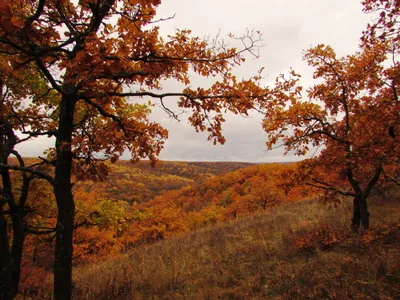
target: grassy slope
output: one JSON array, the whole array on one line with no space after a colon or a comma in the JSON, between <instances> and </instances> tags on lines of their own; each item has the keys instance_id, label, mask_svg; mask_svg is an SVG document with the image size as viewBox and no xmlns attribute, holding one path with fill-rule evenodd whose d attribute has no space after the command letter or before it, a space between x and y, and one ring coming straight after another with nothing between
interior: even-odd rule
<instances>
[{"instance_id":1,"label":"grassy slope","mask_svg":"<svg viewBox=\"0 0 400 300\"><path fill-rule=\"evenodd\" d=\"M400 193L396 191L385 201L376 198L371 200L372 230L362 237L346 235L351 214L351 209L348 199L336 208L328 208L323 204L315 202L289 203L274 207L266 213L237 220L226 225L219 225L183 236L167 240L151 245L144 245L126 254L97 264L80 267L74 270L74 299L263 299L400 299Z\"/></svg>"}]
</instances>

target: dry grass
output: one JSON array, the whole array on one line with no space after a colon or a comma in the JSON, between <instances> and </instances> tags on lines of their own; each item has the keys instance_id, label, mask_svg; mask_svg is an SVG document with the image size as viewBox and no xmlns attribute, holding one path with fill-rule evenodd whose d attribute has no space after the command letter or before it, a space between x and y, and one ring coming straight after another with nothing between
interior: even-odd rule
<instances>
[{"instance_id":1,"label":"dry grass","mask_svg":"<svg viewBox=\"0 0 400 300\"><path fill-rule=\"evenodd\" d=\"M351 213L351 207L348 200L336 208L329 208L325 205L317 202L290 203L272 208L266 213L238 220L228 224L219 225L180 237L141 247L119 257L99 263L74 269L74 299L279 299L400 299L400 197L395 194L389 202L373 198L370 205L372 228L364 237L347 235Z\"/></svg>"}]
</instances>

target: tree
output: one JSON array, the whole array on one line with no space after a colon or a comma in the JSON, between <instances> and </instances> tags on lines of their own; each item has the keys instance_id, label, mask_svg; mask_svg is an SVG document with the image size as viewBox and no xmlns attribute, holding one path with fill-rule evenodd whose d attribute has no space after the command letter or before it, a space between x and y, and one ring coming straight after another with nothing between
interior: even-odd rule
<instances>
[{"instance_id":1,"label":"tree","mask_svg":"<svg viewBox=\"0 0 400 300\"><path fill-rule=\"evenodd\" d=\"M45 129L52 121L51 116L41 115L35 102L41 102L40 97L50 102L54 94L48 91L46 85L40 78L36 70L28 65L22 69L18 62L5 55L0 55L0 174L1 178L0 197L0 225L1 229L0 266L1 271L0 280L0 299L7 299L16 294L19 286L22 254L25 238L28 233L43 234L52 231L35 229L29 224L27 215L29 210L27 204L32 184L39 177L50 178L41 169L40 163L30 166L31 173L22 172L20 178L13 178L9 168L5 167L9 164L10 157L14 157L18 165L13 168L20 171L26 168L26 162L16 150L15 146L36 135L33 131ZM31 136L26 139L19 139L16 130L25 132L28 123ZM35 93L35 98L28 99L34 102L27 106L23 105L22 99ZM7 219L11 219L12 237L8 236L9 223Z\"/></svg>"},{"instance_id":2,"label":"tree","mask_svg":"<svg viewBox=\"0 0 400 300\"><path fill-rule=\"evenodd\" d=\"M367 13L372 13L378 16L372 24L368 24L367 29L363 33L362 39L364 46L368 46L368 42L369 43L376 41L385 41L390 40L393 42L398 43L400 40L400 28L398 20L400 4L397 0L364 0L362 3L364 7L363 11Z\"/></svg>"},{"instance_id":3,"label":"tree","mask_svg":"<svg viewBox=\"0 0 400 300\"><path fill-rule=\"evenodd\" d=\"M306 161L301 170L302 176L306 183L334 194L350 196L354 198L352 229L357 232L361 224L364 229L369 229L369 216L367 201L373 187L383 179L394 180L398 175L399 153L398 133L400 129L400 109L398 95L400 69L396 54L398 49L398 43L393 37L380 41L373 39L366 40L358 53L338 59L333 49L328 46L320 45L307 51L304 57L310 65L316 69L313 76L320 81L307 91L308 98L304 99L300 94L295 97L289 97L276 101L266 115L264 126L269 138L267 145L270 149L281 140L287 151L294 151L298 155L303 155L310 151L309 146L320 147L320 152L316 157ZM383 6L392 1L370 1Z\"/></svg>"},{"instance_id":4,"label":"tree","mask_svg":"<svg viewBox=\"0 0 400 300\"><path fill-rule=\"evenodd\" d=\"M55 166L54 189L58 210L54 272L54 294L56 299L70 299L72 287L71 279L72 241L74 226L75 204L72 193L71 175L74 169L78 177L87 172L92 179L98 179L107 174L106 166L96 163L96 154L101 153L102 157L116 161L126 148L131 151L133 160L148 157L155 161L167 136L166 130L156 123L150 122L148 118L150 111L147 105L130 104L128 97L147 97L157 100L167 113L178 117L163 101L167 98L179 97L178 106L192 112L188 121L199 131L208 131L210 141L224 143L221 131L224 112L230 111L236 114L246 114L249 109L261 106L276 93L281 93L281 86L271 90L258 85L260 74L249 80L239 81L232 73L232 68L241 64L245 53L254 53L259 39L250 33L238 38L245 47L240 50L228 47L222 42L211 43L196 37L190 37L190 30L178 30L166 39L159 36L155 11L161 0L84 0L78 1L62 0L10 1L1 1L0 34L0 51L11 56L22 64L32 63L47 81L50 89L59 95L59 101L51 104L45 102L41 108L48 113L57 113L56 123L52 132L56 138L55 151L48 157L48 163ZM221 79L207 88L185 89L181 92L161 93L162 80L170 78L189 86L191 70L204 77L211 76ZM47 129L34 133L38 135L48 134Z\"/></svg>"}]
</instances>

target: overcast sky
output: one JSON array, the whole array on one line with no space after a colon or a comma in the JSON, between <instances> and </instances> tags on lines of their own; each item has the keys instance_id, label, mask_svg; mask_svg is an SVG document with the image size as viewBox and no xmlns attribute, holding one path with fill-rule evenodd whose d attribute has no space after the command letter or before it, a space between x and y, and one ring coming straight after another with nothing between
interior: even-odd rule
<instances>
[{"instance_id":1,"label":"overcast sky","mask_svg":"<svg viewBox=\"0 0 400 300\"><path fill-rule=\"evenodd\" d=\"M262 32L264 46L259 51L260 59L249 57L244 65L235 72L238 77L248 78L254 75L262 67L266 67L264 72L267 76L264 83L272 82L279 73L286 72L291 67L303 76L302 82L304 86L312 85L312 70L302 60L302 51L321 43L331 45L338 55L352 54L357 48L361 34L371 17L363 13L359 0L280 0L249 0L245 1L231 0L164 0L157 12L158 16L164 18L175 15L174 19L158 24L161 34L173 33L175 29L191 29L193 35L213 37L220 32L221 38L231 33L238 35L245 33L248 28ZM282 157L283 149L266 151L266 136L261 127L261 116L257 113L251 114L249 118L231 115L227 116L223 132L228 141L223 145L214 145L207 141L207 134L196 133L184 117L179 123L168 118L164 112L156 107L153 112L152 119L160 123L169 130L169 138L159 158L167 160L272 162L291 161L300 159L289 155ZM24 156L40 156L47 145L43 140L38 139L18 148ZM164 92L180 91L181 86L169 80L163 87ZM211 84L204 80L195 81L191 85L204 85Z\"/></svg>"}]
</instances>

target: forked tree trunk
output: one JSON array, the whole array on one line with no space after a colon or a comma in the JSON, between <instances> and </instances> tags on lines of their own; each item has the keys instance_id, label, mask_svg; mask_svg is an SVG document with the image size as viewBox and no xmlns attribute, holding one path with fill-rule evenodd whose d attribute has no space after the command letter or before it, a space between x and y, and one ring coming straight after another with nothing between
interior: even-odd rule
<instances>
[{"instance_id":1,"label":"forked tree trunk","mask_svg":"<svg viewBox=\"0 0 400 300\"><path fill-rule=\"evenodd\" d=\"M60 109L59 129L56 142L57 152L55 174L55 183L54 190L58 208L58 212L56 236L54 272L54 296L56 300L70 299L72 294L72 263L73 243L72 243L74 224L75 207L72 193L71 176L72 162L71 143L73 128L74 109L76 101L75 97L63 95L61 102Z\"/></svg>"},{"instance_id":2,"label":"forked tree trunk","mask_svg":"<svg viewBox=\"0 0 400 300\"><path fill-rule=\"evenodd\" d=\"M369 217L370 215L368 211L367 199L370 194L372 188L376 183L379 179L380 175L382 171L382 167L380 163L376 168L375 172L373 176L369 181L364 190L361 187L359 181L354 178L352 168L349 166L347 170L347 175L348 181L351 185L353 189L355 194L353 202L353 215L351 228L354 233L358 233L360 226L365 230L369 230Z\"/></svg>"},{"instance_id":3,"label":"forked tree trunk","mask_svg":"<svg viewBox=\"0 0 400 300\"><path fill-rule=\"evenodd\" d=\"M369 228L369 218L370 214L368 211L367 198L362 195L358 195L354 198L353 203L353 210L352 227L352 231L356 233L358 233L360 227L361 225L363 229L368 230Z\"/></svg>"}]
</instances>

